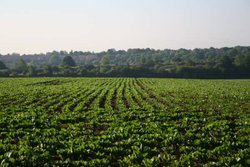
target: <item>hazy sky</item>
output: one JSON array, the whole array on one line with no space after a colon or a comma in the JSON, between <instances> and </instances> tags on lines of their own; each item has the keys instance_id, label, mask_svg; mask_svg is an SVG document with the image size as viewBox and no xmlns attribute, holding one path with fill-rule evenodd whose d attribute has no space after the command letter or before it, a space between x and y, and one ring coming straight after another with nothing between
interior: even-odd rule
<instances>
[{"instance_id":1,"label":"hazy sky","mask_svg":"<svg viewBox=\"0 0 250 167\"><path fill-rule=\"evenodd\" d=\"M150 48L161 49L170 48L174 49L183 48L202 48L213 47L234 46L239 45L250 46L250 0L0 0L0 53L38 53L56 50L63 50L102 51L111 48L119 49L138 48Z\"/></svg>"}]
</instances>

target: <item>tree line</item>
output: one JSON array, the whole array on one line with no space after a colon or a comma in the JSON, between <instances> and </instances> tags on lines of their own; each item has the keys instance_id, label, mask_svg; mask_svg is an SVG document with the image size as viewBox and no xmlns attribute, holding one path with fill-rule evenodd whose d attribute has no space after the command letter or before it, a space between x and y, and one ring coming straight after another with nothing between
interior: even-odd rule
<instances>
[{"instance_id":1,"label":"tree line","mask_svg":"<svg viewBox=\"0 0 250 167\"><path fill-rule=\"evenodd\" d=\"M22 55L16 53L4 55L0 55L0 76L3 77L160 77L183 78L250 78L250 47L236 46L238 47L233 47L198 49L191 50L187 49L169 50L171 49L160 50L148 49L128 49L127 51L121 50L110 49L104 52L96 53L92 52L72 51L68 52L64 51L55 51L44 54Z\"/></svg>"}]
</instances>

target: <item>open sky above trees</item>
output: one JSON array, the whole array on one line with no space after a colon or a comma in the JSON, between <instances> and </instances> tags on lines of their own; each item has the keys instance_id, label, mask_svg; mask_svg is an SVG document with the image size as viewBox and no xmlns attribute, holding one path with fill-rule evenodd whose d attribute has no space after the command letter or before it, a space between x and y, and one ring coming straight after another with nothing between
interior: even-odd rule
<instances>
[{"instance_id":1,"label":"open sky above trees","mask_svg":"<svg viewBox=\"0 0 250 167\"><path fill-rule=\"evenodd\" d=\"M112 48L118 49L139 48L169 49L189 48L230 47L239 45L244 46L249 46L250 42L250 24L249 20L250 12L250 0L211 0L207 1L203 0L104 0L44 0L40 1L28 0L0 0L0 18L1 22L0 41L0 54L14 53L12 52L23 54L43 53L54 50L62 50L103 51Z\"/></svg>"}]
</instances>

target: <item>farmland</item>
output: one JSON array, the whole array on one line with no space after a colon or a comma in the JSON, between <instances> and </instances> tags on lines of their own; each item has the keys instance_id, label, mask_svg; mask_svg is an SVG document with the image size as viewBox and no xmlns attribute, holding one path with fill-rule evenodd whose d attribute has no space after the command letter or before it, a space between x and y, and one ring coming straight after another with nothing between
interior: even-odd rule
<instances>
[{"instance_id":1,"label":"farmland","mask_svg":"<svg viewBox=\"0 0 250 167\"><path fill-rule=\"evenodd\" d=\"M109 166L226 166L250 166L250 80L201 80L167 79L120 78L0 78L0 166Z\"/></svg>"}]
</instances>

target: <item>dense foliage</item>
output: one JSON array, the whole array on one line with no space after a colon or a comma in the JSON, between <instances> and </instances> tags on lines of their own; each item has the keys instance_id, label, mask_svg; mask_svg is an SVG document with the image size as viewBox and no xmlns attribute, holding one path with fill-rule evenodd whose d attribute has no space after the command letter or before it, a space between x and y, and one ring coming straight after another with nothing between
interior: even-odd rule
<instances>
[{"instance_id":1,"label":"dense foliage","mask_svg":"<svg viewBox=\"0 0 250 167\"><path fill-rule=\"evenodd\" d=\"M0 166L105 166L109 165L116 166L234 166L250 166L250 80L192 80L170 79L96 78L73 78L33 78L29 79L23 78L1 78L0 84Z\"/></svg>"},{"instance_id":2,"label":"dense foliage","mask_svg":"<svg viewBox=\"0 0 250 167\"><path fill-rule=\"evenodd\" d=\"M113 49L103 52L98 53L75 51L68 52L64 51L56 52L58 51L49 52L45 54L23 55L16 54L0 55L0 76L8 77L9 76L29 76L33 77L38 76L90 76L113 77L161 77L196 78L250 78L250 47L243 47L237 46L239 47L214 49L216 48L187 50L187 49L170 50L138 49L128 49L127 51L121 50L117 51ZM5 70L3 63L10 69Z\"/></svg>"}]
</instances>

